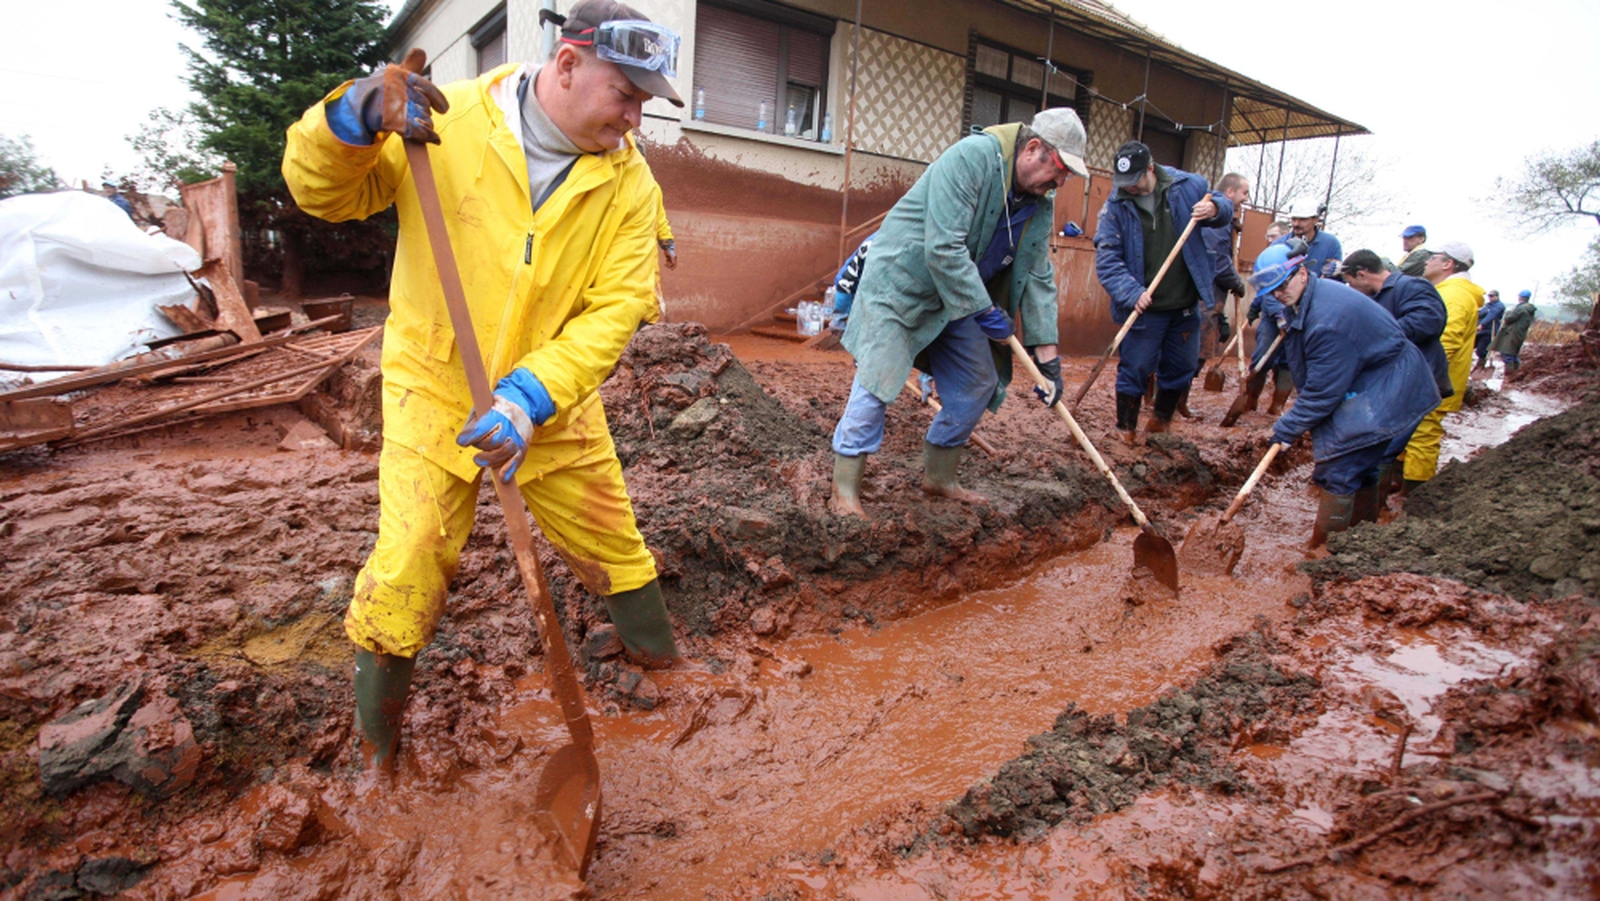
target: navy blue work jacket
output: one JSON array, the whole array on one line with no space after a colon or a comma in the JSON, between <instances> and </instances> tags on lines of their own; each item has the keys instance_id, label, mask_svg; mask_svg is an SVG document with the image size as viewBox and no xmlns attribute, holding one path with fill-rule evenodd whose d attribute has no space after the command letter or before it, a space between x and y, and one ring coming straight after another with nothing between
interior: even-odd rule
<instances>
[{"instance_id":1,"label":"navy blue work jacket","mask_svg":"<svg viewBox=\"0 0 1600 901\"><path fill-rule=\"evenodd\" d=\"M1228 224L1222 227L1203 229L1203 236L1208 252L1212 258L1214 266L1213 284L1215 297L1220 302L1231 288L1238 287L1242 296L1244 292L1243 284L1233 264L1233 237L1236 231L1234 223L1231 219Z\"/></svg>"},{"instance_id":2,"label":"navy blue work jacket","mask_svg":"<svg viewBox=\"0 0 1600 901\"><path fill-rule=\"evenodd\" d=\"M1449 372L1449 360L1440 339L1447 321L1447 312L1442 299L1432 284L1425 279L1394 272L1388 276L1374 300L1395 318L1406 338L1418 347L1428 365L1442 398L1452 396L1454 391Z\"/></svg>"},{"instance_id":3,"label":"navy blue work jacket","mask_svg":"<svg viewBox=\"0 0 1600 901\"><path fill-rule=\"evenodd\" d=\"M1126 321L1146 286L1143 281L1144 267L1143 228L1131 196L1118 187L1108 198L1099 216L1094 242L1096 250L1096 271L1099 281L1110 297L1113 321L1120 324ZM1215 305L1215 294L1209 287L1215 268L1204 240L1206 228L1227 225L1234 215L1231 202L1219 192L1209 191L1205 178L1170 167L1163 167L1174 180L1167 192L1168 207L1179 233L1188 225L1194 207L1209 193L1218 211L1213 218L1199 222L1183 246L1182 258L1200 294L1204 307L1209 310Z\"/></svg>"},{"instance_id":4,"label":"navy blue work jacket","mask_svg":"<svg viewBox=\"0 0 1600 901\"><path fill-rule=\"evenodd\" d=\"M1440 395L1420 350L1406 338L1396 319L1366 297L1348 286L1311 275L1299 303L1285 309L1288 320L1282 350L1299 395L1292 406L1274 423L1273 440L1288 445L1308 430L1312 435L1314 459L1320 462L1394 438L1413 429L1419 421L1439 404Z\"/></svg>"}]
</instances>

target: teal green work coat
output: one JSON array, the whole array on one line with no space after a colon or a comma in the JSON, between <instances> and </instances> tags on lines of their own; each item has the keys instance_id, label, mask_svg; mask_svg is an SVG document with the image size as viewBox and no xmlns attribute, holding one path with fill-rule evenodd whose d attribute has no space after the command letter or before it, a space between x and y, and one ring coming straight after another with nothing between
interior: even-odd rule
<instances>
[{"instance_id":1,"label":"teal green work coat","mask_svg":"<svg viewBox=\"0 0 1600 901\"><path fill-rule=\"evenodd\" d=\"M1040 198L1034 213L1023 225L1014 261L984 284L976 262L1006 218L1006 199L1011 189L1018 124L995 126L961 140L940 156L887 214L870 250L843 338L843 346L855 357L858 383L885 403L892 402L907 380L918 356L951 321L976 314L994 304L1019 321L1025 345L1057 344L1057 309L1054 276L1047 249L1053 206L1051 197ZM1005 344L992 345L999 385L988 409L997 411L1011 377L1011 353Z\"/></svg>"}]
</instances>

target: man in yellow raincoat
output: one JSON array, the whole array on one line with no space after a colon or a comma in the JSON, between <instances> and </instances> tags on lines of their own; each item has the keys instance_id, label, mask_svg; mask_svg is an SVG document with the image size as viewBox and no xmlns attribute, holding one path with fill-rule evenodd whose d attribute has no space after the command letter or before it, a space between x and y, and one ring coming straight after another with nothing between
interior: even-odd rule
<instances>
[{"instance_id":1,"label":"man in yellow raincoat","mask_svg":"<svg viewBox=\"0 0 1600 901\"><path fill-rule=\"evenodd\" d=\"M344 628L356 647L355 695L365 763L391 768L416 655L431 641L474 518L481 466L518 485L540 528L588 589L603 598L629 656L644 666L664 665L679 658L651 554L639 533L597 390L642 320L652 317L657 270L657 184L629 132L639 125L642 103L655 95L683 105L665 76L674 75L678 36L613 0L583 0L565 18L544 12L562 27L557 50L542 67L510 64L441 90L396 65L336 89L290 127L282 172L301 209L330 221L364 218L396 204L400 229L382 357L384 438L379 479L381 509L378 541L355 583ZM438 189L486 370L497 383L492 411L474 411L404 151L403 139L429 140ZM381 128L404 109L404 134Z\"/></svg>"},{"instance_id":2,"label":"man in yellow raincoat","mask_svg":"<svg viewBox=\"0 0 1600 901\"><path fill-rule=\"evenodd\" d=\"M1473 251L1463 241L1449 241L1425 260L1424 277L1434 285L1446 307L1447 321L1440 340L1449 362L1450 380L1454 393L1423 419L1414 432L1404 454L1404 485L1409 491L1436 475L1444 430L1441 422L1445 414L1461 409L1474 356L1478 309L1482 304L1486 290L1470 280L1466 273L1474 263Z\"/></svg>"}]
</instances>

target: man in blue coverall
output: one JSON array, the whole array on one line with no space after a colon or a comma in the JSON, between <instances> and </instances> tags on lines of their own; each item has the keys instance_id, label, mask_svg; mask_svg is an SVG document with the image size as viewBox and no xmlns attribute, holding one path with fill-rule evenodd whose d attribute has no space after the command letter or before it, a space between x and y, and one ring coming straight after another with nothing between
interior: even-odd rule
<instances>
[{"instance_id":1,"label":"man in blue coverall","mask_svg":"<svg viewBox=\"0 0 1600 901\"><path fill-rule=\"evenodd\" d=\"M1379 493L1378 466L1400 453L1417 424L1439 403L1439 392L1423 354L1406 336L1396 319L1361 294L1339 282L1314 276L1288 245L1270 245L1257 260L1251 280L1263 302L1263 320L1283 321L1286 335L1281 349L1300 399L1273 424L1272 441L1287 448L1306 432L1311 431L1315 464L1311 479L1322 491L1310 546L1321 545L1330 534L1350 527L1355 521L1376 521Z\"/></svg>"},{"instance_id":2,"label":"man in blue coverall","mask_svg":"<svg viewBox=\"0 0 1600 901\"><path fill-rule=\"evenodd\" d=\"M1114 161L1113 190L1099 216L1095 238L1097 278L1110 297L1112 317L1120 326L1136 311L1140 314L1121 345L1116 384L1117 431L1126 443L1136 444L1139 410L1149 374L1156 373L1157 391L1147 432L1168 432L1174 412L1199 368L1202 299L1209 310L1215 265L1205 243L1203 228L1226 227L1232 219L1233 205L1219 192L1210 191L1203 177L1154 163L1148 146L1131 140L1118 149ZM1153 294L1148 288L1191 219L1198 223Z\"/></svg>"},{"instance_id":3,"label":"man in blue coverall","mask_svg":"<svg viewBox=\"0 0 1600 901\"><path fill-rule=\"evenodd\" d=\"M1478 312L1477 328L1475 346L1477 368L1486 368L1488 364L1488 354L1493 341L1498 334L1502 325L1506 309L1497 291L1492 289L1485 294L1485 302Z\"/></svg>"}]
</instances>

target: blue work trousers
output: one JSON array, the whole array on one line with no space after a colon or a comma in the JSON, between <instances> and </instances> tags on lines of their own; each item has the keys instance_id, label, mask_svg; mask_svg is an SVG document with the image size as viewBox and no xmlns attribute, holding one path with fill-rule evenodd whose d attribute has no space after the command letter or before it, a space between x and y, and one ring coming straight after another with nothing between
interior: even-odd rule
<instances>
[{"instance_id":1,"label":"blue work trousers","mask_svg":"<svg viewBox=\"0 0 1600 901\"><path fill-rule=\"evenodd\" d=\"M926 349L927 358L943 409L934 417L926 437L928 442L940 447L964 447L999 385L990 343L972 316L952 321ZM857 382L853 382L850 397L833 436L833 449L838 454L851 457L879 451L883 439L886 404Z\"/></svg>"},{"instance_id":2,"label":"blue work trousers","mask_svg":"<svg viewBox=\"0 0 1600 901\"><path fill-rule=\"evenodd\" d=\"M1412 428L1404 430L1396 437L1348 452L1332 459L1316 463L1312 475L1313 482L1331 494L1342 495L1351 495L1376 483L1380 464L1392 461L1405 450L1416 424Z\"/></svg>"},{"instance_id":3,"label":"blue work trousers","mask_svg":"<svg viewBox=\"0 0 1600 901\"><path fill-rule=\"evenodd\" d=\"M1181 390L1189 386L1198 370L1201 326L1200 308L1196 305L1180 311L1147 311L1139 316L1120 345L1116 387L1117 394L1144 395L1149 374L1156 372L1158 389Z\"/></svg>"}]
</instances>

